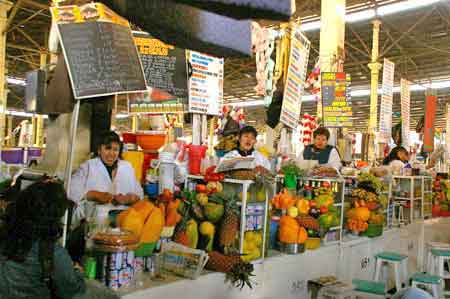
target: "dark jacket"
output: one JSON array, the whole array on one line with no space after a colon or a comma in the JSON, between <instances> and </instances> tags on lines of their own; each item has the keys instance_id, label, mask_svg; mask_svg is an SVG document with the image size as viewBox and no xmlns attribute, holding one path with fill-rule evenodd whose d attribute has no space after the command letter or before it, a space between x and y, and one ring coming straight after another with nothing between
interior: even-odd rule
<instances>
[{"instance_id":1,"label":"dark jacket","mask_svg":"<svg viewBox=\"0 0 450 299\"><path fill-rule=\"evenodd\" d=\"M0 299L38 299L45 299L50 298L50 292L47 286L41 277L41 268L39 260L39 248L37 241L33 246L24 262L20 263L8 260L2 255L0 255ZM62 299L77 298L85 298L86 287L83 274L73 267L72 261L66 250L59 245L55 245L53 273L51 277L57 296Z\"/></svg>"},{"instance_id":2,"label":"dark jacket","mask_svg":"<svg viewBox=\"0 0 450 299\"><path fill-rule=\"evenodd\" d=\"M328 163L331 152L334 148L333 146L327 145L324 149L317 151L314 149L314 145L309 145L305 147L303 154L303 159L306 160L316 160L321 164L326 164Z\"/></svg>"}]
</instances>

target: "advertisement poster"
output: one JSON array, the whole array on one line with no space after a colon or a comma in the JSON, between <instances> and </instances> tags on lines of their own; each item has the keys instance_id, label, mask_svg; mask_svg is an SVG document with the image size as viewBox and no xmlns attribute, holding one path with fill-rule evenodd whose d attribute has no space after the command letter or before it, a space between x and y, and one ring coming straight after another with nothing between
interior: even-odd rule
<instances>
[{"instance_id":1,"label":"advertisement poster","mask_svg":"<svg viewBox=\"0 0 450 299\"><path fill-rule=\"evenodd\" d=\"M450 152L450 104L446 104L446 130L445 139L447 151Z\"/></svg>"},{"instance_id":2,"label":"advertisement poster","mask_svg":"<svg viewBox=\"0 0 450 299\"><path fill-rule=\"evenodd\" d=\"M342 72L325 72L321 74L322 86L322 103L324 126L327 127L352 127L352 115L353 117L351 100L349 90L351 83L351 76Z\"/></svg>"},{"instance_id":3,"label":"advertisement poster","mask_svg":"<svg viewBox=\"0 0 450 299\"><path fill-rule=\"evenodd\" d=\"M409 149L409 144L410 122L410 82L405 79L401 78L401 107L402 129L402 146L406 148L407 149Z\"/></svg>"},{"instance_id":4,"label":"advertisement poster","mask_svg":"<svg viewBox=\"0 0 450 299\"><path fill-rule=\"evenodd\" d=\"M393 96L394 78L395 64L387 59L385 57L383 67L382 92L380 107L379 136L381 143L389 143L392 133L392 114Z\"/></svg>"},{"instance_id":5,"label":"advertisement poster","mask_svg":"<svg viewBox=\"0 0 450 299\"><path fill-rule=\"evenodd\" d=\"M425 114L424 133L424 137L423 150L430 153L433 152L434 148L435 125L437 98L435 95L427 95L425 101Z\"/></svg>"},{"instance_id":6,"label":"advertisement poster","mask_svg":"<svg viewBox=\"0 0 450 299\"><path fill-rule=\"evenodd\" d=\"M224 58L219 58L193 51L188 51L188 60L192 72L189 79L189 112L194 113L213 115L219 115L222 109L223 103L223 87L224 65Z\"/></svg>"},{"instance_id":7,"label":"advertisement poster","mask_svg":"<svg viewBox=\"0 0 450 299\"><path fill-rule=\"evenodd\" d=\"M298 26L291 31L291 51L289 59L289 63L286 82L284 92L281 112L280 117L280 122L293 129L296 129L299 123L301 110L302 99L306 77L310 47L310 42L301 32Z\"/></svg>"}]
</instances>

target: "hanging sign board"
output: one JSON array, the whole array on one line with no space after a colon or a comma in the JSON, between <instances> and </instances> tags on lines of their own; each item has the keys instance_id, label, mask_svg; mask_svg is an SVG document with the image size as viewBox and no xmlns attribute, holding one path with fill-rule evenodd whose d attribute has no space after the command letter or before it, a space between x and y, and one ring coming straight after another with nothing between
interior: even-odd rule
<instances>
[{"instance_id":1,"label":"hanging sign board","mask_svg":"<svg viewBox=\"0 0 450 299\"><path fill-rule=\"evenodd\" d=\"M142 91L146 91L146 84L141 63L133 40L129 23L102 4L96 3L92 3L81 6L51 7L52 16L57 25L59 36L68 70L75 99L79 99L116 94Z\"/></svg>"},{"instance_id":2,"label":"hanging sign board","mask_svg":"<svg viewBox=\"0 0 450 299\"><path fill-rule=\"evenodd\" d=\"M383 69L382 90L382 94L380 108L379 138L381 143L389 143L392 133L392 112L393 98L394 76L395 64L387 59L384 59Z\"/></svg>"},{"instance_id":3,"label":"hanging sign board","mask_svg":"<svg viewBox=\"0 0 450 299\"><path fill-rule=\"evenodd\" d=\"M352 127L352 107L349 89L351 82L351 76L342 72L323 72L321 75L322 103L324 126L327 127Z\"/></svg>"},{"instance_id":4,"label":"hanging sign board","mask_svg":"<svg viewBox=\"0 0 450 299\"><path fill-rule=\"evenodd\" d=\"M151 102L158 102L170 100L177 100L181 103L187 103L188 93L188 83L186 53L185 50L166 44L144 32L133 32L134 40L137 47L143 68L147 85L151 89L150 98Z\"/></svg>"},{"instance_id":5,"label":"hanging sign board","mask_svg":"<svg viewBox=\"0 0 450 299\"><path fill-rule=\"evenodd\" d=\"M193 51L187 51L188 55L189 67L191 68L192 72L189 79L189 112L194 113L213 115L219 115L221 112L223 104L223 86L224 60L223 58L219 58Z\"/></svg>"},{"instance_id":6,"label":"hanging sign board","mask_svg":"<svg viewBox=\"0 0 450 299\"><path fill-rule=\"evenodd\" d=\"M302 100L301 100L304 88L306 77L310 47L310 42L301 32L299 26L294 26L291 31L291 48L286 82L284 92L281 112L280 117L280 121L290 128L295 129L298 127L300 119L301 108Z\"/></svg>"},{"instance_id":7,"label":"hanging sign board","mask_svg":"<svg viewBox=\"0 0 450 299\"><path fill-rule=\"evenodd\" d=\"M425 114L424 133L424 137L423 150L430 153L433 152L434 148L435 125L437 97L434 95L427 95L425 101Z\"/></svg>"},{"instance_id":8,"label":"hanging sign board","mask_svg":"<svg viewBox=\"0 0 450 299\"><path fill-rule=\"evenodd\" d=\"M405 79L402 78L401 81L401 88L400 86L401 92L401 107L402 129L402 146L406 148L407 149L409 149L409 145L410 123L410 82Z\"/></svg>"}]
</instances>

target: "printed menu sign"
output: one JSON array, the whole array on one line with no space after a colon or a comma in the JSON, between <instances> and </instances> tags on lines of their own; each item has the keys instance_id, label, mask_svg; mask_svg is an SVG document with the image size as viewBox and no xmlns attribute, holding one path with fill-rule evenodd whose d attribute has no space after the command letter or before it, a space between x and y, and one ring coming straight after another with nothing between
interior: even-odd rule
<instances>
[{"instance_id":1,"label":"printed menu sign","mask_svg":"<svg viewBox=\"0 0 450 299\"><path fill-rule=\"evenodd\" d=\"M393 98L394 76L395 64L387 59L384 59L383 70L382 93L380 108L379 138L382 143L389 143L392 133L392 112Z\"/></svg>"},{"instance_id":2,"label":"printed menu sign","mask_svg":"<svg viewBox=\"0 0 450 299\"><path fill-rule=\"evenodd\" d=\"M134 41L137 47L139 53L148 87L154 90L151 94L151 102L157 102L171 100L177 100L186 103L188 96L188 80L186 54L185 50L166 44L144 32L134 32Z\"/></svg>"},{"instance_id":3,"label":"printed menu sign","mask_svg":"<svg viewBox=\"0 0 450 299\"><path fill-rule=\"evenodd\" d=\"M79 7L75 6L52 8L52 18L56 21L61 44L68 69L75 98L79 99L116 94L145 91L146 85L142 68L128 22L101 4L93 3Z\"/></svg>"},{"instance_id":4,"label":"printed menu sign","mask_svg":"<svg viewBox=\"0 0 450 299\"><path fill-rule=\"evenodd\" d=\"M402 146L408 149L409 149L409 143L410 121L410 82L405 79L401 78L401 107L402 129Z\"/></svg>"},{"instance_id":5,"label":"printed menu sign","mask_svg":"<svg viewBox=\"0 0 450 299\"><path fill-rule=\"evenodd\" d=\"M310 42L301 32L298 26L297 26L291 30L291 50L287 75L283 98L281 114L280 115L280 122L293 129L297 128L300 118L302 100L301 100L304 88L308 63L310 47Z\"/></svg>"},{"instance_id":6,"label":"printed menu sign","mask_svg":"<svg viewBox=\"0 0 450 299\"><path fill-rule=\"evenodd\" d=\"M352 107L350 93L351 78L350 75L342 72L324 72L321 74L322 90L322 102L324 126L327 127L352 127Z\"/></svg>"},{"instance_id":7,"label":"printed menu sign","mask_svg":"<svg viewBox=\"0 0 450 299\"><path fill-rule=\"evenodd\" d=\"M194 113L213 115L219 115L222 109L223 101L223 85L224 63L223 58L218 58L197 52L193 51L188 51L188 59L190 67L192 70L189 80L189 112Z\"/></svg>"}]
</instances>

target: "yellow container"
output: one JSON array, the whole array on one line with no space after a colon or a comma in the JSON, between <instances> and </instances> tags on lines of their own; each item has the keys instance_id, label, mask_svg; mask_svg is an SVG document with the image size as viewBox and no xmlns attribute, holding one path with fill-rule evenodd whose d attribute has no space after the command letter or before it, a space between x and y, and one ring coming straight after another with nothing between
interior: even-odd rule
<instances>
[{"instance_id":1,"label":"yellow container","mask_svg":"<svg viewBox=\"0 0 450 299\"><path fill-rule=\"evenodd\" d=\"M127 151L122 154L124 160L128 161L132 166L135 172L136 177L139 183L140 182L142 181L143 170L144 158L144 153L139 151Z\"/></svg>"},{"instance_id":2,"label":"yellow container","mask_svg":"<svg viewBox=\"0 0 450 299\"><path fill-rule=\"evenodd\" d=\"M305 245L306 249L310 250L314 250L319 248L321 244L321 239L319 238L308 238L305 243Z\"/></svg>"}]
</instances>

